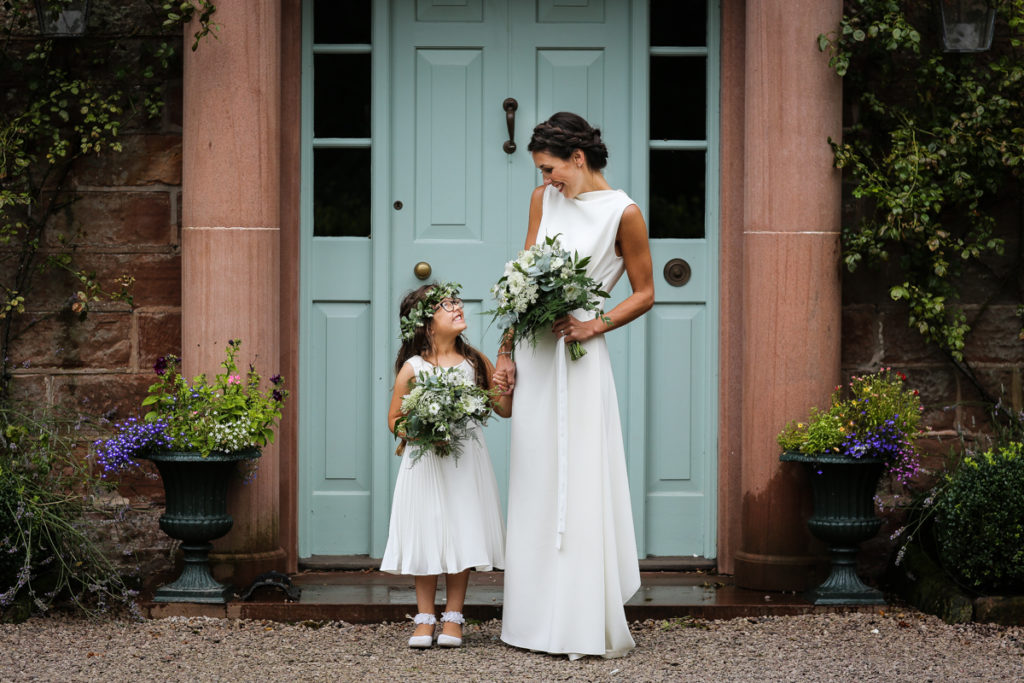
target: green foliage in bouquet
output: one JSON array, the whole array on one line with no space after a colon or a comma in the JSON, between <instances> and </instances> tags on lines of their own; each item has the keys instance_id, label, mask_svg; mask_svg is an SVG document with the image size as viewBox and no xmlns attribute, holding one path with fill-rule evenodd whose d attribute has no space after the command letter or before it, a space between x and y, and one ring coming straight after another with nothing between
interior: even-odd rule
<instances>
[{"instance_id":1,"label":"green foliage in bouquet","mask_svg":"<svg viewBox=\"0 0 1024 683\"><path fill-rule=\"evenodd\" d=\"M492 412L493 393L480 387L457 368L436 368L419 372L402 402L401 408L404 415L395 422L395 433L402 436L403 440L395 454L402 454L406 441L418 447L412 457L416 459L429 452L441 457L461 455L464 439L474 435L470 430L472 423L485 424Z\"/></svg>"},{"instance_id":2,"label":"green foliage in bouquet","mask_svg":"<svg viewBox=\"0 0 1024 683\"><path fill-rule=\"evenodd\" d=\"M588 276L586 270L590 257L580 258L578 253L571 254L562 247L558 234L520 252L516 259L505 264L505 273L491 289L498 304L497 308L486 312L491 314L503 331L505 340L512 342L512 352L523 339L535 345L539 334L550 330L555 321L579 309L596 312L606 323L611 322L601 314L600 299L609 297L598 282ZM575 340L569 344L570 357L575 361L587 353L579 342Z\"/></svg>"}]
</instances>

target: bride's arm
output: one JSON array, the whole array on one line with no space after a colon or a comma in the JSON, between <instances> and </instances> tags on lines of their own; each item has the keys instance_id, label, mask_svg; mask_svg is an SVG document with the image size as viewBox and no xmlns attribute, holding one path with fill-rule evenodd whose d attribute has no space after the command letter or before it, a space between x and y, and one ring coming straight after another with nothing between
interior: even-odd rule
<instances>
[{"instance_id":1,"label":"bride's arm","mask_svg":"<svg viewBox=\"0 0 1024 683\"><path fill-rule=\"evenodd\" d=\"M546 186L542 185L534 189L531 195L529 211L528 230L526 240L524 245L524 249L528 249L535 244L539 230L539 225L541 220L543 207L543 196Z\"/></svg>"},{"instance_id":2,"label":"bride's arm","mask_svg":"<svg viewBox=\"0 0 1024 683\"><path fill-rule=\"evenodd\" d=\"M528 231L523 249L527 249L535 243L538 235L543 206L543 196L546 186L540 185L532 192L530 201ZM497 371L503 373L507 378L509 391L514 390L516 367L511 357L512 349L511 336L501 339L495 365Z\"/></svg>"},{"instance_id":3,"label":"bride's arm","mask_svg":"<svg viewBox=\"0 0 1024 683\"><path fill-rule=\"evenodd\" d=\"M625 263L626 272L632 289L631 295L605 314L606 322L599 317L588 321L580 321L571 316L558 320L552 328L557 335L564 331L566 341L585 341L595 336L620 327L639 317L652 308L654 301L654 289L653 270L646 225L638 207L634 204L624 210L618 230L617 243Z\"/></svg>"},{"instance_id":4,"label":"bride's arm","mask_svg":"<svg viewBox=\"0 0 1024 683\"><path fill-rule=\"evenodd\" d=\"M611 321L610 325L599 320L591 321L601 326L602 331L608 331L624 325L639 317L651 309L654 303L654 288L653 269L646 224L639 208L634 204L626 208L620 222L617 241L621 252L632 291L631 295L610 311L605 314Z\"/></svg>"}]
</instances>

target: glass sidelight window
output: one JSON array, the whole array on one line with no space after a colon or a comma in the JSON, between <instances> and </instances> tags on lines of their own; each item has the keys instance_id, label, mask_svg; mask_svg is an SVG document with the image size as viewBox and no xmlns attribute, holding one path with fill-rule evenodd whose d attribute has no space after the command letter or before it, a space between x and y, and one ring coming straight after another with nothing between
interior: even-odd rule
<instances>
[{"instance_id":1,"label":"glass sidelight window","mask_svg":"<svg viewBox=\"0 0 1024 683\"><path fill-rule=\"evenodd\" d=\"M313 211L314 237L370 237L371 67L371 0L339 3L334 0L315 0L313 13Z\"/></svg>"},{"instance_id":2,"label":"glass sidelight window","mask_svg":"<svg viewBox=\"0 0 1024 683\"><path fill-rule=\"evenodd\" d=\"M708 16L706 2L679 2L675 0L650 0L649 9L650 40L649 57L650 62L649 221L650 237L656 239L700 239L705 237L705 214L708 138L707 125L708 57L709 53L707 35Z\"/></svg>"}]
</instances>

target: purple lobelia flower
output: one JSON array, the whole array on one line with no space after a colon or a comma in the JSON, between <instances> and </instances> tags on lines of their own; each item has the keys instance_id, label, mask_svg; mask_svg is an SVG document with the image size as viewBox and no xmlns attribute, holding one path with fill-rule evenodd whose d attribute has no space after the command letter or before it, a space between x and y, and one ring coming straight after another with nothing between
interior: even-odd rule
<instances>
[{"instance_id":1,"label":"purple lobelia flower","mask_svg":"<svg viewBox=\"0 0 1024 683\"><path fill-rule=\"evenodd\" d=\"M161 419L151 422L146 422L133 417L125 420L118 425L116 434L109 439L96 441L94 445L96 449L96 459L103 469L102 476L106 478L120 472L138 467L137 457L141 454L153 450L169 448L172 443L166 434L167 422Z\"/></svg>"}]
</instances>

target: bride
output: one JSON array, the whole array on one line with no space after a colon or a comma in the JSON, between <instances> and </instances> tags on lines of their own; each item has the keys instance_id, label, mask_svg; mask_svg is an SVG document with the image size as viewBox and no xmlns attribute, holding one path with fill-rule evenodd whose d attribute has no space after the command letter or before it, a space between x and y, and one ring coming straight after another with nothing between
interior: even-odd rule
<instances>
[{"instance_id":1,"label":"bride","mask_svg":"<svg viewBox=\"0 0 1024 683\"><path fill-rule=\"evenodd\" d=\"M560 112L535 128L528 149L545 182L532 192L526 248L557 234L568 251L591 257L586 273L610 291L625 271L633 293L606 314L609 323L581 310L555 322L550 334L540 335L535 348L526 343L515 349L515 364L507 341L500 350L495 376L515 387L511 423L511 449L502 640L513 646L578 658L587 655L621 657L635 647L625 617L624 604L641 586L616 392L604 334L638 318L653 306L654 288L646 225L638 207L623 191L612 190L601 173L609 155L598 130L576 114ZM580 340L587 352L581 359L567 362L566 343Z\"/></svg>"}]
</instances>

